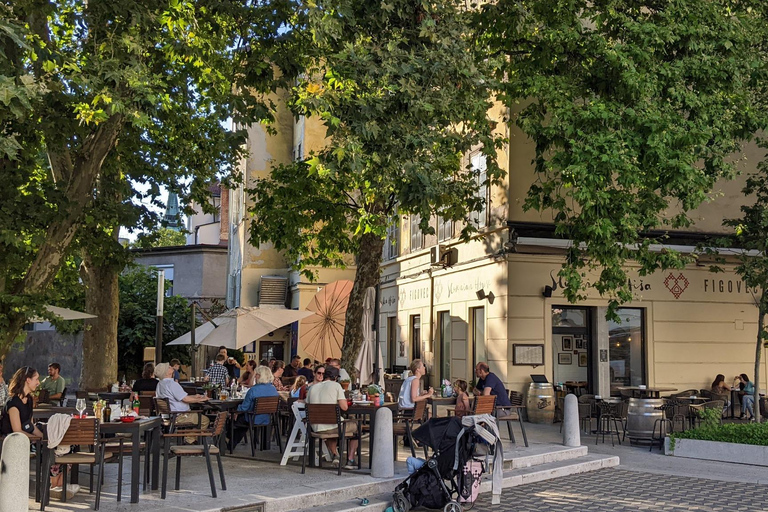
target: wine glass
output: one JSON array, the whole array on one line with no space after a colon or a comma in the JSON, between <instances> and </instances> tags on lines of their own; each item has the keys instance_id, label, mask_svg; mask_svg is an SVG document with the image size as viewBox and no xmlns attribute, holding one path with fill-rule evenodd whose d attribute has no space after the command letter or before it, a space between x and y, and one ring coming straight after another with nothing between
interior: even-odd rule
<instances>
[{"instance_id":1,"label":"wine glass","mask_svg":"<svg viewBox=\"0 0 768 512\"><path fill-rule=\"evenodd\" d=\"M82 418L84 414L86 407L85 399L81 398L78 398L76 404L76 409L79 413L79 417Z\"/></svg>"}]
</instances>

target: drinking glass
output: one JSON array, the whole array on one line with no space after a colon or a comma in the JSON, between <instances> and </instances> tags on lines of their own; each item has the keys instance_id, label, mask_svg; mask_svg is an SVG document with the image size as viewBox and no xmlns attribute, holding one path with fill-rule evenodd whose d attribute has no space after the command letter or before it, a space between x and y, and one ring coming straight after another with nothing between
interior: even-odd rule
<instances>
[{"instance_id":1,"label":"drinking glass","mask_svg":"<svg viewBox=\"0 0 768 512\"><path fill-rule=\"evenodd\" d=\"M82 418L86 407L85 399L81 398L78 398L76 404L76 409L79 413L79 417Z\"/></svg>"}]
</instances>

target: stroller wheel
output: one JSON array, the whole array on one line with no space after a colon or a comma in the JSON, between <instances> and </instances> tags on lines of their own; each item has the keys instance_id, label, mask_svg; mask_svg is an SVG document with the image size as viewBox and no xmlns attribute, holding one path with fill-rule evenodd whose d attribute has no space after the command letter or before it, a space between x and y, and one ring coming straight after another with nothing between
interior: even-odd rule
<instances>
[{"instance_id":1,"label":"stroller wheel","mask_svg":"<svg viewBox=\"0 0 768 512\"><path fill-rule=\"evenodd\" d=\"M446 504L443 510L445 512L463 512L463 508L462 507L458 502L454 501L450 501L450 502Z\"/></svg>"},{"instance_id":2,"label":"stroller wheel","mask_svg":"<svg viewBox=\"0 0 768 512\"><path fill-rule=\"evenodd\" d=\"M393 497L393 508L394 512L409 512L411 507L409 500L406 498L402 492L398 490L394 492Z\"/></svg>"}]
</instances>

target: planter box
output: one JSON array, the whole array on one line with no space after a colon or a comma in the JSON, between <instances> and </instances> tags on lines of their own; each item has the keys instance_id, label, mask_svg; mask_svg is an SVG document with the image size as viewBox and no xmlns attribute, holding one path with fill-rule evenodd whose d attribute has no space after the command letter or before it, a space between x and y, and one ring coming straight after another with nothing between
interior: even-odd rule
<instances>
[{"instance_id":1,"label":"planter box","mask_svg":"<svg viewBox=\"0 0 768 512\"><path fill-rule=\"evenodd\" d=\"M674 451L670 450L670 438L665 438L665 454L680 457L762 466L768 466L768 446L763 446L690 439L676 439Z\"/></svg>"}]
</instances>

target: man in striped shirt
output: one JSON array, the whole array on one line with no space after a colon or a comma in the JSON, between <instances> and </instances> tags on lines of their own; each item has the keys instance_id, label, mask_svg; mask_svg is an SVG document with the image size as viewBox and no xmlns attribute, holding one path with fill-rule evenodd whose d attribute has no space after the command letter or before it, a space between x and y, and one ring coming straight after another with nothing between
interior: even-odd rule
<instances>
[{"instance_id":1,"label":"man in striped shirt","mask_svg":"<svg viewBox=\"0 0 768 512\"><path fill-rule=\"evenodd\" d=\"M214 385L220 385L222 388L228 386L229 373L223 365L226 360L226 356L220 353L216 357L215 362L208 370L207 381Z\"/></svg>"}]
</instances>

